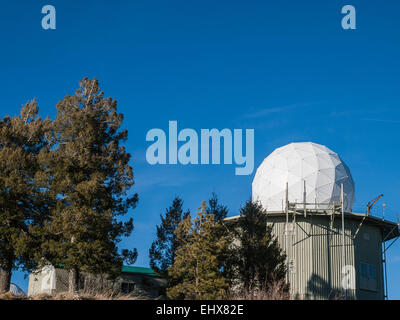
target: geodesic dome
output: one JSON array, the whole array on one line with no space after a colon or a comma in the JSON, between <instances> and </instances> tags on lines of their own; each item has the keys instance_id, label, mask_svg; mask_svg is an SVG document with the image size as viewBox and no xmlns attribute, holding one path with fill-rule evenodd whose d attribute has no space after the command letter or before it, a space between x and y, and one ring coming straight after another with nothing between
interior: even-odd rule
<instances>
[{"instance_id":1,"label":"geodesic dome","mask_svg":"<svg viewBox=\"0 0 400 320\"><path fill-rule=\"evenodd\" d=\"M322 145L310 142L305 142L301 143L292 143L274 150L262 163L257 170L252 185L252 197L253 201L260 201L263 207L268 211L282 211L285 209L286 189L286 183L288 183L288 194L289 202L303 202L304 184L304 180L306 185L306 203L324 203L324 205L308 205L308 208L316 208L321 209L330 208L334 202L339 205L340 199L340 187L343 182L344 198L344 206L346 211L351 211L354 200L354 183L349 169L336 153Z\"/></svg>"}]
</instances>

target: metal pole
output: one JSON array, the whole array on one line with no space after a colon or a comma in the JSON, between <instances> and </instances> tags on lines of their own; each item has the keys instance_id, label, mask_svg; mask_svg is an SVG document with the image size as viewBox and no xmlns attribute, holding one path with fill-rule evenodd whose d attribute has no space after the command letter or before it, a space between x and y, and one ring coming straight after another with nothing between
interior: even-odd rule
<instances>
[{"instance_id":1,"label":"metal pole","mask_svg":"<svg viewBox=\"0 0 400 320\"><path fill-rule=\"evenodd\" d=\"M386 301L388 298L388 294L387 277L387 272L386 255L386 245L384 240L383 245L383 254L384 272L384 277L385 284L384 297Z\"/></svg>"},{"instance_id":2,"label":"metal pole","mask_svg":"<svg viewBox=\"0 0 400 320\"><path fill-rule=\"evenodd\" d=\"M384 297L387 301L388 299L388 292L387 277L387 273L386 254L386 250L397 240L393 241L387 248L385 242L388 235L384 238L383 239L383 254L384 272L384 287L385 285L384 292ZM397 222L398 228L400 224L399 217L398 213L396 214L397 218ZM384 210L383 211L384 213Z\"/></svg>"},{"instance_id":3,"label":"metal pole","mask_svg":"<svg viewBox=\"0 0 400 320\"><path fill-rule=\"evenodd\" d=\"M285 233L285 246L287 258L286 268L287 266L286 275L286 283L289 283L289 259L288 240L288 213L289 209L288 190L288 181L286 184L286 200L285 198L286 203L285 212L286 216Z\"/></svg>"},{"instance_id":4,"label":"metal pole","mask_svg":"<svg viewBox=\"0 0 400 320\"><path fill-rule=\"evenodd\" d=\"M383 221L385 218L384 217L385 213L385 209L386 205L387 204L383 203L383 212L382 210L383 217Z\"/></svg>"},{"instance_id":5,"label":"metal pole","mask_svg":"<svg viewBox=\"0 0 400 320\"><path fill-rule=\"evenodd\" d=\"M345 236L344 231L345 233L344 222L344 199L343 188L343 184L341 184L340 198L341 204L342 222L342 271L345 270ZM347 289L345 285L344 288L344 299L347 300Z\"/></svg>"},{"instance_id":6,"label":"metal pole","mask_svg":"<svg viewBox=\"0 0 400 320\"><path fill-rule=\"evenodd\" d=\"M304 210L304 217L306 217L306 182L304 179L304 185L303 194Z\"/></svg>"},{"instance_id":7,"label":"metal pole","mask_svg":"<svg viewBox=\"0 0 400 320\"><path fill-rule=\"evenodd\" d=\"M289 210L288 206L289 208L288 192L288 183L286 183L286 204L285 208L286 220L286 224L288 224L288 208Z\"/></svg>"}]
</instances>

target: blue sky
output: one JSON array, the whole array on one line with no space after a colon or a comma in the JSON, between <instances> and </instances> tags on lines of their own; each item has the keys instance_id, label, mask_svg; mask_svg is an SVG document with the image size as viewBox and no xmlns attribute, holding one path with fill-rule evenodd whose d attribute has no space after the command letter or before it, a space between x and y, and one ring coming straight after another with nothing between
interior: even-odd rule
<instances>
[{"instance_id":1,"label":"blue sky","mask_svg":"<svg viewBox=\"0 0 400 320\"><path fill-rule=\"evenodd\" d=\"M148 266L148 249L155 236L155 226L176 194L183 198L185 207L193 212L214 190L230 210L230 215L236 215L240 206L250 197L253 175L236 177L233 165L186 166L180 165L152 166L146 163L145 152L150 143L145 141L146 132L153 128L168 129L168 120L178 120L178 129L225 128L255 128L255 167L277 147L296 141L311 141L326 145L340 155L350 168L356 185L356 208L364 210L365 202L384 192L388 216L394 220L400 208L400 173L398 166L400 155L400 82L399 1L322 1L318 0L288 1L208 1L88 1L14 1L1 3L0 18L0 70L1 116L16 114L25 101L37 97L41 115L55 117L57 101L76 90L79 80L86 76L97 77L106 95L117 99L119 111L125 115L124 125L130 131L126 149L131 153L136 183L134 190L139 193L140 201L137 208L128 213L135 218L135 232L121 245L138 248L139 254L136 266ZM389 298L400 299L400 243L395 243L388 252ZM53 4L57 11L57 30L41 29L41 7L47 4ZM357 30L341 29L341 7L347 4L353 4L357 11ZM21 273L15 273L12 280L26 290L27 282ZM382 208L379 202L376 213Z\"/></svg>"}]
</instances>

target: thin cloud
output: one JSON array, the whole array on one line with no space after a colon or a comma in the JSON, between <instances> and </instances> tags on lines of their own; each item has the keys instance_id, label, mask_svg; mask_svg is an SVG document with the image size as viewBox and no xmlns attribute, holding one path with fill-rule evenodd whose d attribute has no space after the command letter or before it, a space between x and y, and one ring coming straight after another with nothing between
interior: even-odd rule
<instances>
[{"instance_id":1,"label":"thin cloud","mask_svg":"<svg viewBox=\"0 0 400 320\"><path fill-rule=\"evenodd\" d=\"M379 122L390 123L394 123L399 124L400 122L400 120L395 120L381 119L365 118L360 120L364 121L368 121Z\"/></svg>"},{"instance_id":2,"label":"thin cloud","mask_svg":"<svg viewBox=\"0 0 400 320\"><path fill-rule=\"evenodd\" d=\"M362 115L371 114L369 115L376 114L382 114L382 112L388 112L393 111L393 107L379 107L381 108L366 109L368 108L354 109L349 109L338 111L333 111L329 113L329 116L334 117L354 116L355 115ZM370 120L368 119L360 119L363 120Z\"/></svg>"},{"instance_id":3,"label":"thin cloud","mask_svg":"<svg viewBox=\"0 0 400 320\"><path fill-rule=\"evenodd\" d=\"M268 115L273 114L285 112L296 109L305 107L309 107L318 104L316 103L297 103L299 104L295 104L279 107L266 108L255 112L247 114L243 117L248 118L256 118L268 116Z\"/></svg>"},{"instance_id":4,"label":"thin cloud","mask_svg":"<svg viewBox=\"0 0 400 320\"><path fill-rule=\"evenodd\" d=\"M139 173L141 174L136 174L135 181L136 189L141 190L156 187L179 187L196 181L196 177L181 174L177 172L170 172L166 173L165 171L154 170L153 169L151 173L148 169Z\"/></svg>"}]
</instances>

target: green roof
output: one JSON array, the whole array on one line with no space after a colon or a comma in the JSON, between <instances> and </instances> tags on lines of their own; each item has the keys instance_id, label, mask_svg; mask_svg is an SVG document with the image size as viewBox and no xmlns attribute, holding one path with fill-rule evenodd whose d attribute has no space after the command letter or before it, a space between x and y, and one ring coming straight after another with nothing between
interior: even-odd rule
<instances>
[{"instance_id":1,"label":"green roof","mask_svg":"<svg viewBox=\"0 0 400 320\"><path fill-rule=\"evenodd\" d=\"M125 273L134 273L148 275L156 276L157 274L153 269L149 268L141 267L127 266L123 266L122 268L122 272Z\"/></svg>"},{"instance_id":2,"label":"green roof","mask_svg":"<svg viewBox=\"0 0 400 320\"><path fill-rule=\"evenodd\" d=\"M146 275L154 276L158 276L158 275L153 269L144 267L125 266L122 266L122 267L121 271L124 273L132 273ZM55 267L57 268L64 268L64 264L58 264L59 265Z\"/></svg>"}]
</instances>

